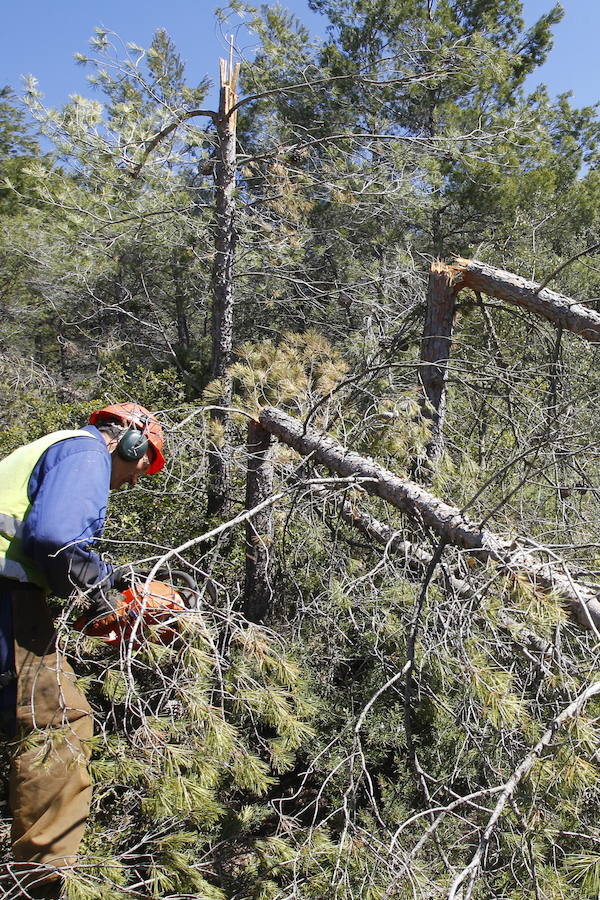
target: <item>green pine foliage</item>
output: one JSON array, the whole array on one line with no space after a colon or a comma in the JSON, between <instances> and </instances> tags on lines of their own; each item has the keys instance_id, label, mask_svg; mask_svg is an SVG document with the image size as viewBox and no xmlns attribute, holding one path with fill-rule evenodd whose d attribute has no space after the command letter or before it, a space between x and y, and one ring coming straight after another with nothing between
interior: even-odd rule
<instances>
[{"instance_id":1,"label":"green pine foliage","mask_svg":"<svg viewBox=\"0 0 600 900\"><path fill-rule=\"evenodd\" d=\"M235 2L218 14L226 29L243 14L259 49L242 70L240 95L261 95L239 108L231 422L210 420L210 407L223 397L223 385L210 379L216 132L210 119L183 115L203 106L209 82L189 86L178 50L163 30L143 49L99 28L78 61L89 70L94 96L73 96L63 110L45 110L36 84L28 86L27 109L53 150L42 154L13 95L0 96L0 245L3 323L0 360L0 455L53 429L79 426L94 408L122 399L139 399L166 424L168 467L157 477L112 498L102 552L147 570L172 551L171 564L216 587L197 612L179 615L176 635L156 626L118 652L71 629L80 603L56 604L60 633L97 718L92 750L93 810L81 858L65 886L71 900L196 897L211 900L390 900L447 898L454 878L471 860L503 789L560 712L599 677L597 635L576 625L558 597L495 564L482 565L448 545L429 581L414 549L432 555L438 540L426 526L368 494L368 486L329 483L330 473L278 442L273 456L274 489L285 494L273 509L273 537L268 539L270 608L264 627L242 617L247 547L240 527L231 527L214 540L198 540L216 522L206 520L207 450L231 443L231 517L244 510L247 421L266 405L277 405L346 446L414 479L492 531L523 542L541 562L568 563L579 582L598 583L598 348L524 311L464 290L459 295L449 373L444 455L432 468L422 467L432 423L423 413L418 359L429 265L434 257L473 256L539 281L600 237L597 112L540 87L528 94L525 80L548 55L562 11L555 5L527 29L520 0L309 0L329 26L320 43L283 7ZM598 895L598 703L594 698L571 720L564 723L509 797L464 898L579 900ZM549 286L596 310L600 281L593 257L581 256L557 275ZM354 527L364 511L412 546L404 554ZM149 152L149 140L175 121L180 125Z\"/></svg>"},{"instance_id":2,"label":"green pine foliage","mask_svg":"<svg viewBox=\"0 0 600 900\"><path fill-rule=\"evenodd\" d=\"M211 865L197 864L200 847L208 861L218 850L237 810L246 807L246 819L255 817L254 804L260 821L261 799L276 783L276 776L293 768L297 748L311 736L312 710L303 690L297 665L284 655L284 648L266 632L220 610L206 609L189 615L177 643L164 646L164 631L158 629L154 639L148 635L142 645L119 653L73 631L70 638L85 676L86 692L104 724L94 740L91 769L94 782L94 809L82 856L93 880L117 866L119 878L111 871L112 883L133 886L142 878L150 897L163 897L169 892L182 891L217 898L225 896L211 877ZM69 897L88 896L77 874L67 882ZM132 849L131 828L139 837ZM99 887L97 896L112 896Z\"/></svg>"}]
</instances>

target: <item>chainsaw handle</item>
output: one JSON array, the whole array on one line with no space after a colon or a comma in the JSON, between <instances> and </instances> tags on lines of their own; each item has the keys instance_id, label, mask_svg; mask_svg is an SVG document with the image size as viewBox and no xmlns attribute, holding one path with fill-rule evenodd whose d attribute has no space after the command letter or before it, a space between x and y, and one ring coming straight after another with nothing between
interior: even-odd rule
<instances>
[{"instance_id":1,"label":"chainsaw handle","mask_svg":"<svg viewBox=\"0 0 600 900\"><path fill-rule=\"evenodd\" d=\"M170 570L168 573L169 580L180 595L187 609L192 610L197 610L199 605L199 599L200 587L194 578L186 572L181 570ZM159 577L164 573L158 572Z\"/></svg>"},{"instance_id":2,"label":"chainsaw handle","mask_svg":"<svg viewBox=\"0 0 600 900\"><path fill-rule=\"evenodd\" d=\"M171 570L169 574L170 579L175 582L175 587L182 598L187 608L191 610L198 610L201 606L201 602L200 595L204 589L211 602L216 602L218 597L216 588L212 579L205 577L201 588L197 581L187 572L180 570ZM184 584L183 589L177 583L177 579Z\"/></svg>"},{"instance_id":3,"label":"chainsaw handle","mask_svg":"<svg viewBox=\"0 0 600 900\"><path fill-rule=\"evenodd\" d=\"M155 574L155 578L170 583L181 597L187 609L194 611L199 609L201 604L199 597L201 589L194 577L182 570L170 569L161 569ZM217 600L217 592L212 579L206 578L203 586L212 602ZM136 576L140 578L147 578L149 570L144 571L137 571Z\"/></svg>"}]
</instances>

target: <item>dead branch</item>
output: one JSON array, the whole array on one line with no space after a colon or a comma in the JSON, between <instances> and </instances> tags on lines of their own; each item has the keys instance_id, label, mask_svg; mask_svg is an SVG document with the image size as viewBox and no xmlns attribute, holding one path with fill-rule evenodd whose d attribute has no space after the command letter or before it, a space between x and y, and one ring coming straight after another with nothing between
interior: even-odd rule
<instances>
[{"instance_id":1,"label":"dead branch","mask_svg":"<svg viewBox=\"0 0 600 900\"><path fill-rule=\"evenodd\" d=\"M454 266L447 267L456 279L460 279L460 289L466 288L484 293L526 309L590 342L600 342L600 313L586 308L573 300L514 274L475 260L456 258Z\"/></svg>"},{"instance_id":2,"label":"dead branch","mask_svg":"<svg viewBox=\"0 0 600 900\"><path fill-rule=\"evenodd\" d=\"M483 563L497 563L500 573L526 578L536 589L557 594L571 610L582 626L592 630L600 637L600 603L596 589L577 583L564 563L556 562L550 563L541 561L517 541L507 540L468 520L461 510L446 503L414 482L397 476L370 458L352 452L323 433L304 429L303 424L283 411L272 407L262 409L259 418L260 424L268 431L305 456L311 454L313 461L321 464L342 477L356 477L373 479L364 485L367 492L380 497L406 514L410 519L434 533L449 544L459 547Z\"/></svg>"},{"instance_id":3,"label":"dead branch","mask_svg":"<svg viewBox=\"0 0 600 900\"><path fill-rule=\"evenodd\" d=\"M386 551L405 562L408 575L422 579L432 560L432 555L414 543L404 539L401 534L363 510L359 510L355 503L337 497L323 487L312 485L310 490L328 504L335 507L336 514L348 525L359 531L362 535L384 547ZM545 675L550 673L549 665L554 659L559 667L571 675L579 670L573 659L559 652L555 645L512 617L506 610L500 608L496 617L497 625L510 639L517 652ZM450 590L453 596L462 600L472 600L477 591L468 581L440 566L435 577L438 584L445 590Z\"/></svg>"},{"instance_id":4,"label":"dead branch","mask_svg":"<svg viewBox=\"0 0 600 900\"><path fill-rule=\"evenodd\" d=\"M133 169L128 173L132 178L137 179L146 161L156 146L170 134L177 129L178 126L192 118L201 116L208 117L214 121L218 118L218 113L212 110L198 109L192 109L181 114L172 122L170 123L145 142L143 154L140 160Z\"/></svg>"},{"instance_id":5,"label":"dead branch","mask_svg":"<svg viewBox=\"0 0 600 900\"><path fill-rule=\"evenodd\" d=\"M551 745L558 730L568 721L579 716L588 700L600 692L600 682L595 682L587 688L553 720L543 736L523 760L504 785L500 796L484 830L476 851L468 865L455 877L447 896L447 900L455 900L459 887L468 879L469 883L463 900L469 900L475 879L479 871L484 854L501 815L507 803L512 797L520 782L531 770L536 762L547 748Z\"/></svg>"},{"instance_id":6,"label":"dead branch","mask_svg":"<svg viewBox=\"0 0 600 900\"><path fill-rule=\"evenodd\" d=\"M559 274L568 266L584 256L594 252L600 249L600 242L596 242L573 255L559 266L546 277L538 289L538 293L543 289Z\"/></svg>"}]
</instances>

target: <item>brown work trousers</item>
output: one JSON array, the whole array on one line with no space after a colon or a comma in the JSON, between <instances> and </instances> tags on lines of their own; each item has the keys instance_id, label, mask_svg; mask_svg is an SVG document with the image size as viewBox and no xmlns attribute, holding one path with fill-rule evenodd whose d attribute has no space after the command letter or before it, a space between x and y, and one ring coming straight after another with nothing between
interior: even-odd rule
<instances>
[{"instance_id":1,"label":"brown work trousers","mask_svg":"<svg viewBox=\"0 0 600 900\"><path fill-rule=\"evenodd\" d=\"M13 817L11 836L17 877L32 885L46 879L44 873L56 878L60 871L74 863L83 834L91 797L91 784L87 768L89 749L87 745L93 734L92 710L76 683L73 670L56 647L56 637L51 614L43 592L30 585L16 585L12 593L17 698L16 709L17 733L9 776L9 800Z\"/></svg>"}]
</instances>

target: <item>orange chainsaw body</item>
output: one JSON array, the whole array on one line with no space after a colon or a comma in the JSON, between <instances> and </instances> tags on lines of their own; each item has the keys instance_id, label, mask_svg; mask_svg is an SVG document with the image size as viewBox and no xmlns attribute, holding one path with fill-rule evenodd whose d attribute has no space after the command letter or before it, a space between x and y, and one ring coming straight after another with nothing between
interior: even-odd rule
<instances>
[{"instance_id":1,"label":"orange chainsaw body","mask_svg":"<svg viewBox=\"0 0 600 900\"><path fill-rule=\"evenodd\" d=\"M152 581L147 584L143 582L134 583L132 587L122 592L120 603L114 613L103 618L89 621L85 615L80 617L74 627L88 636L98 638L111 645L117 645L128 642L132 636L135 643L138 647L145 637L145 628L150 627L156 630L153 635L165 644L172 643L178 633L176 623L176 616L187 608L183 600L174 588L160 581Z\"/></svg>"}]
</instances>

